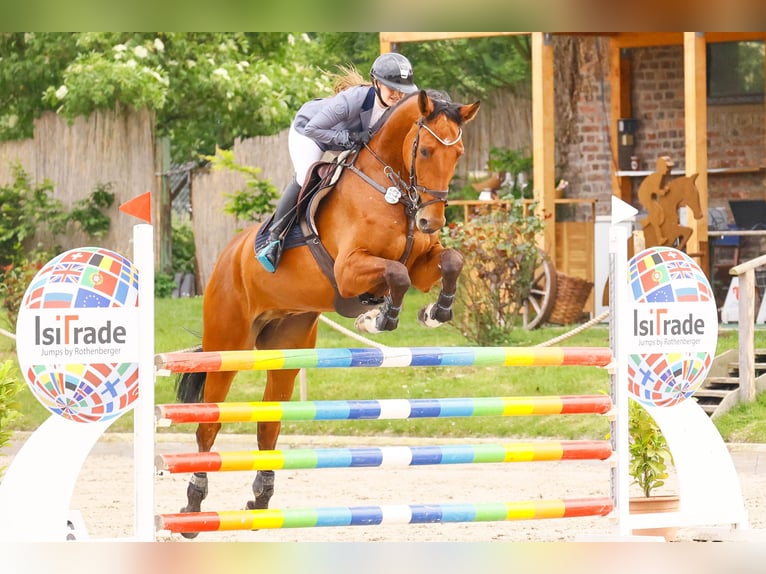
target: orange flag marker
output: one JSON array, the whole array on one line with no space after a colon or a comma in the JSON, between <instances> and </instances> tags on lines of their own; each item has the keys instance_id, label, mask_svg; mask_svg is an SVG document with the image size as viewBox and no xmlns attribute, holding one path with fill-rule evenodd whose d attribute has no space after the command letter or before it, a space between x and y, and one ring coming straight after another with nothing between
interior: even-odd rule
<instances>
[{"instance_id":1,"label":"orange flag marker","mask_svg":"<svg viewBox=\"0 0 766 574\"><path fill-rule=\"evenodd\" d=\"M151 215L151 192L147 192L120 205L119 210L124 213L128 214L143 220L151 224L152 220Z\"/></svg>"}]
</instances>

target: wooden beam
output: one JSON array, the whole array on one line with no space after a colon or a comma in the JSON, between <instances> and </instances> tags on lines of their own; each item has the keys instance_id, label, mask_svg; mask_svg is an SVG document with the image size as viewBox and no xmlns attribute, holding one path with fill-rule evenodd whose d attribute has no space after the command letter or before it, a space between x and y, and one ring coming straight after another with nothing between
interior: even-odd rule
<instances>
[{"instance_id":1,"label":"wooden beam","mask_svg":"<svg viewBox=\"0 0 766 574\"><path fill-rule=\"evenodd\" d=\"M632 116L631 86L632 78L632 70L630 60L622 58L621 49L614 39L609 40L609 62L610 68L609 72L610 92L610 144L612 160L612 186L613 194L629 204L632 202L632 180L628 177L618 177L617 172L619 168L619 152L618 148L619 136L617 126L617 119Z\"/></svg>"},{"instance_id":2,"label":"wooden beam","mask_svg":"<svg viewBox=\"0 0 766 574\"><path fill-rule=\"evenodd\" d=\"M389 44L403 42L417 42L439 40L447 40L469 38L521 35L528 35L530 32L379 32L381 44L385 41Z\"/></svg>"},{"instance_id":3,"label":"wooden beam","mask_svg":"<svg viewBox=\"0 0 766 574\"><path fill-rule=\"evenodd\" d=\"M684 37L685 33L675 32L631 32L629 33L620 33L613 37L619 47L626 48L630 48L647 47L669 45L680 45L684 44ZM766 32L709 32L705 34L707 43L728 42L755 40L766 40Z\"/></svg>"},{"instance_id":4,"label":"wooden beam","mask_svg":"<svg viewBox=\"0 0 766 574\"><path fill-rule=\"evenodd\" d=\"M703 216L700 220L695 220L690 210L687 215L687 225L692 228L693 232L687 244L687 254L697 254L697 259L704 272L709 275L708 233L707 222L708 196L707 133L706 63L706 40L704 34L693 32L684 32L684 95L685 117L685 162L687 175L698 173L696 185L699 192L700 204Z\"/></svg>"},{"instance_id":5,"label":"wooden beam","mask_svg":"<svg viewBox=\"0 0 766 574\"><path fill-rule=\"evenodd\" d=\"M616 44L621 48L640 47L646 47L668 45L678 45L683 43L683 33L679 32L637 33L621 33L615 39Z\"/></svg>"},{"instance_id":6,"label":"wooden beam","mask_svg":"<svg viewBox=\"0 0 766 574\"><path fill-rule=\"evenodd\" d=\"M538 213L545 218L545 224L541 247L544 252L555 258L556 249L555 238L555 154L554 128L555 118L553 75L553 48L550 35L546 33L534 32L531 39L532 63L532 98L533 162L534 197L538 202Z\"/></svg>"}]
</instances>

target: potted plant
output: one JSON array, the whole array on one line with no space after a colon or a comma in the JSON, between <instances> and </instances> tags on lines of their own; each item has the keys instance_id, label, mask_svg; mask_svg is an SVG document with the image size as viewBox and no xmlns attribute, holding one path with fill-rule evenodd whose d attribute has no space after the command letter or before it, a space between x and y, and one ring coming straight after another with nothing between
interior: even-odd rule
<instances>
[{"instance_id":1,"label":"potted plant","mask_svg":"<svg viewBox=\"0 0 766 574\"><path fill-rule=\"evenodd\" d=\"M678 511L680 499L677 495L657 495L653 492L664 485L668 475L668 464L673 465L673 459L665 438L653 417L636 401L632 399L629 402L629 441L630 459L629 472L634 484L638 485L643 496L630 498L629 505L631 513L635 514ZM675 528L634 529L633 533L639 535L664 536L669 542L675 539Z\"/></svg>"}]
</instances>

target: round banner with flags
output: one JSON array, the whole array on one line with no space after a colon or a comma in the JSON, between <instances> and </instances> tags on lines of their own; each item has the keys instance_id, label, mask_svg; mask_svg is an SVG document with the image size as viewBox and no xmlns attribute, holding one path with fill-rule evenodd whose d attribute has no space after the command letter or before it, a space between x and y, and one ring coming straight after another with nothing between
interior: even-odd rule
<instances>
[{"instance_id":1,"label":"round banner with flags","mask_svg":"<svg viewBox=\"0 0 766 574\"><path fill-rule=\"evenodd\" d=\"M628 366L629 392L643 404L658 406L672 406L690 397L703 383L712 363L717 344L718 318L714 296L706 276L694 260L681 251L666 247L653 247L638 253L629 261L628 276L631 305L629 310L630 335L628 339Z\"/></svg>"},{"instance_id":2,"label":"round banner with flags","mask_svg":"<svg viewBox=\"0 0 766 574\"><path fill-rule=\"evenodd\" d=\"M37 274L26 290L17 320L17 349L20 366L28 385L40 403L53 413L78 422L102 421L115 418L130 408L138 395L138 292L139 276L136 267L126 258L108 249L93 247L85 247L67 251L50 260Z\"/></svg>"}]
</instances>

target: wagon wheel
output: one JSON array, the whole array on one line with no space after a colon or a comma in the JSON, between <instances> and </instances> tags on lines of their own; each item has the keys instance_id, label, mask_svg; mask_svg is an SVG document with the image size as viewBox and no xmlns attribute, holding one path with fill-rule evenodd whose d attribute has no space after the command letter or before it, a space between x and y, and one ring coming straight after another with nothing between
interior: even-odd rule
<instances>
[{"instance_id":1,"label":"wagon wheel","mask_svg":"<svg viewBox=\"0 0 766 574\"><path fill-rule=\"evenodd\" d=\"M523 324L526 329L531 330L543 324L549 316L554 306L557 287L555 266L549 257L542 251L538 249L538 264L535 269L528 296L522 303Z\"/></svg>"}]
</instances>

